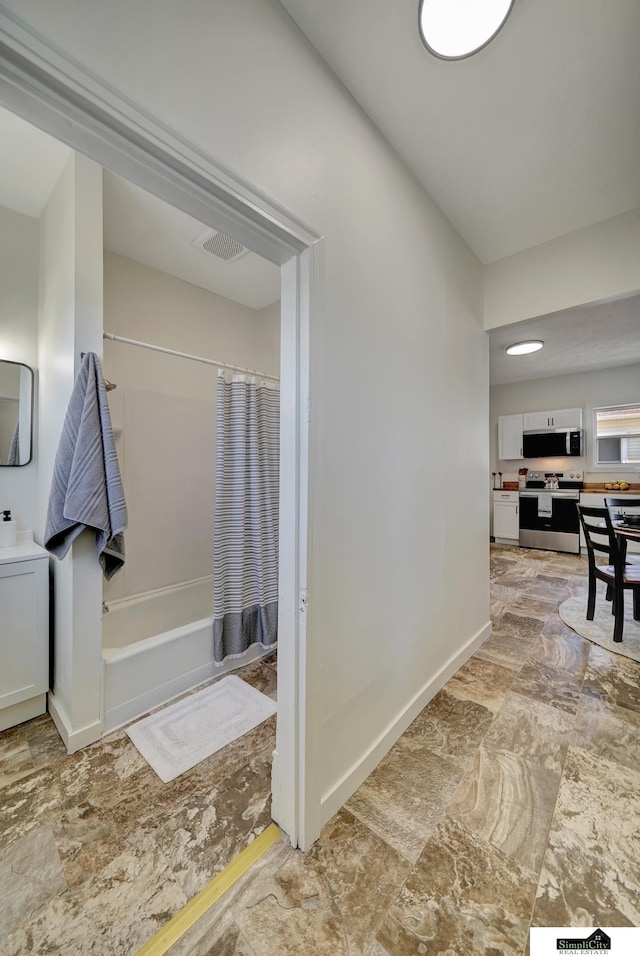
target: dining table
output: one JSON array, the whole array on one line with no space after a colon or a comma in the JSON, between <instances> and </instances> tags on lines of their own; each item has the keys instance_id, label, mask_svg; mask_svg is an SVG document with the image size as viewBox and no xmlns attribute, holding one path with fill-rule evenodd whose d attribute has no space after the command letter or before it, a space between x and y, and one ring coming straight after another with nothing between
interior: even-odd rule
<instances>
[{"instance_id":1,"label":"dining table","mask_svg":"<svg viewBox=\"0 0 640 956\"><path fill-rule=\"evenodd\" d=\"M621 521L612 521L614 532L620 543L620 551L623 561L626 561L627 544L630 540L640 543L640 526L636 525L628 525Z\"/></svg>"}]
</instances>

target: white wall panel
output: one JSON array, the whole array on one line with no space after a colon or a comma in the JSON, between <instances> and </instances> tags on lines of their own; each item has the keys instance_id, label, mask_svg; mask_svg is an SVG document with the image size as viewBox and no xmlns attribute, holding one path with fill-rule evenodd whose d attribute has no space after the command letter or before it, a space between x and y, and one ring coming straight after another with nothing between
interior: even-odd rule
<instances>
[{"instance_id":1,"label":"white wall panel","mask_svg":"<svg viewBox=\"0 0 640 956\"><path fill-rule=\"evenodd\" d=\"M634 210L539 245L485 266L485 328L491 329L587 304L634 293L640 289L640 210Z\"/></svg>"}]
</instances>

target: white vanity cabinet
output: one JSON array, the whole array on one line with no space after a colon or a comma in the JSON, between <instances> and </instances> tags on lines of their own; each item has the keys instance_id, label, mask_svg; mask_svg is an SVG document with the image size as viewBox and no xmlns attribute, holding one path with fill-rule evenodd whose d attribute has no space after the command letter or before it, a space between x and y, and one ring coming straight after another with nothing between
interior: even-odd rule
<instances>
[{"instance_id":1,"label":"white vanity cabinet","mask_svg":"<svg viewBox=\"0 0 640 956\"><path fill-rule=\"evenodd\" d=\"M515 491L502 491L494 490L493 495L493 535L496 543L517 545L519 541L519 493Z\"/></svg>"},{"instance_id":2,"label":"white vanity cabinet","mask_svg":"<svg viewBox=\"0 0 640 956\"><path fill-rule=\"evenodd\" d=\"M0 548L0 731L30 719L45 712L49 678L48 553L30 540L11 547Z\"/></svg>"}]
</instances>

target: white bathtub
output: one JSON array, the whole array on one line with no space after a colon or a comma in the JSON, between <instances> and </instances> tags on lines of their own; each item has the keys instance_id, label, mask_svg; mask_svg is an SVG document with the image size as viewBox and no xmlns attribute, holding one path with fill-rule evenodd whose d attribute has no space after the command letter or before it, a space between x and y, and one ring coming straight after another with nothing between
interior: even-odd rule
<instances>
[{"instance_id":1,"label":"white bathtub","mask_svg":"<svg viewBox=\"0 0 640 956\"><path fill-rule=\"evenodd\" d=\"M243 659L232 660L218 668L213 662L213 579L210 577L109 603L109 612L103 615L104 713L104 733L108 732L210 679L221 675L271 652L259 646L251 649Z\"/></svg>"}]
</instances>

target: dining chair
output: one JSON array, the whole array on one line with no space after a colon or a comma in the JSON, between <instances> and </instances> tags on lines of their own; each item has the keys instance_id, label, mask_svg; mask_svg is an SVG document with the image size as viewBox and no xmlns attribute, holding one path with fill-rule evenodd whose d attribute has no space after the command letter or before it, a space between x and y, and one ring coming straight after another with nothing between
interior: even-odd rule
<instances>
[{"instance_id":1,"label":"dining chair","mask_svg":"<svg viewBox=\"0 0 640 956\"><path fill-rule=\"evenodd\" d=\"M614 522L618 516L617 511L618 508L635 508L640 509L640 498L636 497L626 496L623 498L609 497L605 497L605 505L608 509ZM619 539L621 549L625 563L631 564L636 563L640 563L640 554L628 554L627 543L626 539ZM613 510L615 514L611 514Z\"/></svg>"},{"instance_id":2,"label":"dining chair","mask_svg":"<svg viewBox=\"0 0 640 956\"><path fill-rule=\"evenodd\" d=\"M577 505L587 547L589 575L588 585L587 620L593 620L595 612L596 588L597 579L602 581L612 590L614 623L613 641L617 643L622 641L624 622L624 590L633 590L633 615L635 620L640 620L640 564L624 564L624 554L618 543L613 524L608 508L599 508ZM604 554L609 563L599 565L596 561L596 554Z\"/></svg>"}]
</instances>

